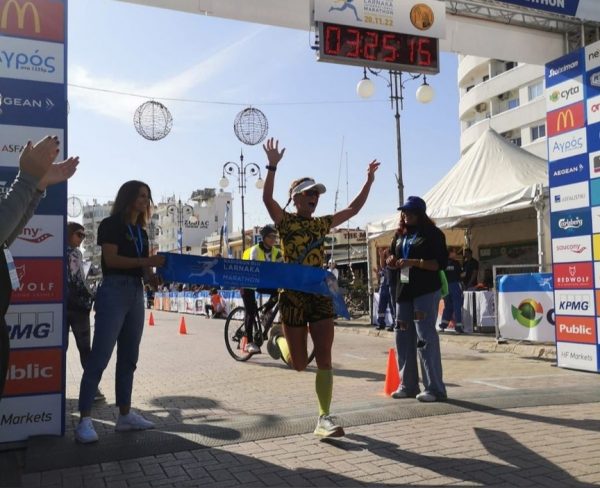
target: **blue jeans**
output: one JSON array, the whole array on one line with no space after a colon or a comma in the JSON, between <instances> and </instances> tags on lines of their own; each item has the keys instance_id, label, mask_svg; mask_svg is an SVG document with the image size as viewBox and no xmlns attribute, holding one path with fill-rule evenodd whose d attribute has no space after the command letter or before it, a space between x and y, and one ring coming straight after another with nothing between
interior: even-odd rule
<instances>
[{"instance_id":1,"label":"blue jeans","mask_svg":"<svg viewBox=\"0 0 600 488\"><path fill-rule=\"evenodd\" d=\"M130 406L134 372L136 368L144 325L144 294L141 278L108 275L104 277L96 295L94 336L91 351L88 357L81 382L79 400L79 410L85 412L91 410L96 392L103 373L112 355L116 343L117 345L117 356L115 380L116 404L120 406Z\"/></svg>"},{"instance_id":2,"label":"blue jeans","mask_svg":"<svg viewBox=\"0 0 600 488\"><path fill-rule=\"evenodd\" d=\"M459 282L448 282L449 291L448 295L444 297L444 308L442 316L442 322L448 323L453 317L457 324L462 324L462 317L463 295L461 286Z\"/></svg>"},{"instance_id":3,"label":"blue jeans","mask_svg":"<svg viewBox=\"0 0 600 488\"><path fill-rule=\"evenodd\" d=\"M447 398L447 394L443 379L439 339L436 329L437 312L441 293L437 291L414 298L411 302L397 302L397 316L396 344L398 365L401 381L401 389L412 395L419 393L419 378L417 362L417 350L420 361L424 387L424 391L432 394L441 399ZM421 318L416 318L415 314L420 312ZM402 325L406 330L399 329Z\"/></svg>"}]
</instances>

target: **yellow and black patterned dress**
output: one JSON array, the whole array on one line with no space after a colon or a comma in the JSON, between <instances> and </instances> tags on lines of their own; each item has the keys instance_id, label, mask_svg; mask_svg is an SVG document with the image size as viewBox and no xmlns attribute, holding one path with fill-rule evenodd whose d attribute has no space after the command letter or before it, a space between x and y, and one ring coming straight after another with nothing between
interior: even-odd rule
<instances>
[{"instance_id":1,"label":"yellow and black patterned dress","mask_svg":"<svg viewBox=\"0 0 600 488\"><path fill-rule=\"evenodd\" d=\"M322 267L324 263L325 236L329 233L333 219L332 215L308 218L285 212L283 218L277 226L283 250L284 262L293 263L317 267ZM309 323L335 317L334 307L331 298L326 296L283 289L280 293L280 311L283 323L288 326L305 326Z\"/></svg>"}]
</instances>

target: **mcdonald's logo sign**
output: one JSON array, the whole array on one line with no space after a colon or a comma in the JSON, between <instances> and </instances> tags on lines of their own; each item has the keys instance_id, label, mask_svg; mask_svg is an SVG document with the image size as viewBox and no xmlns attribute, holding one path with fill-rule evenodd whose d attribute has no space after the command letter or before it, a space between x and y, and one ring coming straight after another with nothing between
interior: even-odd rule
<instances>
[{"instance_id":1,"label":"mcdonald's logo sign","mask_svg":"<svg viewBox=\"0 0 600 488\"><path fill-rule=\"evenodd\" d=\"M4 35L57 42L64 42L64 5L63 0L0 0L0 35Z\"/></svg>"},{"instance_id":2,"label":"mcdonald's logo sign","mask_svg":"<svg viewBox=\"0 0 600 488\"><path fill-rule=\"evenodd\" d=\"M548 137L552 137L563 133L582 128L585 126L585 110L583 102L578 102L547 114L547 127Z\"/></svg>"}]
</instances>

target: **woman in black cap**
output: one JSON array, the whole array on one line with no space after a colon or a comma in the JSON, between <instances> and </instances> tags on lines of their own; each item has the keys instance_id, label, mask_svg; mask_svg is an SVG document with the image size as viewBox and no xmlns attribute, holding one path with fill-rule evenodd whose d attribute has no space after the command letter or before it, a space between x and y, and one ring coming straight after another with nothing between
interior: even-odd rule
<instances>
[{"instance_id":1,"label":"woman in black cap","mask_svg":"<svg viewBox=\"0 0 600 488\"><path fill-rule=\"evenodd\" d=\"M397 270L396 293L396 346L402 386L392 394L393 398L403 398L416 397L419 401L432 402L446 399L447 395L443 379L439 340L435 326L440 298L441 281L439 271L445 269L448 258L445 236L427 215L425 202L419 197L411 196L399 209L401 213L400 224L390 248L391 255L386 263ZM422 366L422 376L425 391L420 392L417 362L417 350Z\"/></svg>"}]
</instances>

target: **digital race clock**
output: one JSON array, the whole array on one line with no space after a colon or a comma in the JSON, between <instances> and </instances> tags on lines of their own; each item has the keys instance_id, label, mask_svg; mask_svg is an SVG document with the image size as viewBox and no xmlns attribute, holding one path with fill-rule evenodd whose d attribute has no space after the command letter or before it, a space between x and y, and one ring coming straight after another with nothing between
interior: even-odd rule
<instances>
[{"instance_id":1,"label":"digital race clock","mask_svg":"<svg viewBox=\"0 0 600 488\"><path fill-rule=\"evenodd\" d=\"M439 72L439 39L409 34L405 34L327 23L319 23L319 61L361 66L399 71L406 71L420 73L435 74Z\"/></svg>"}]
</instances>

